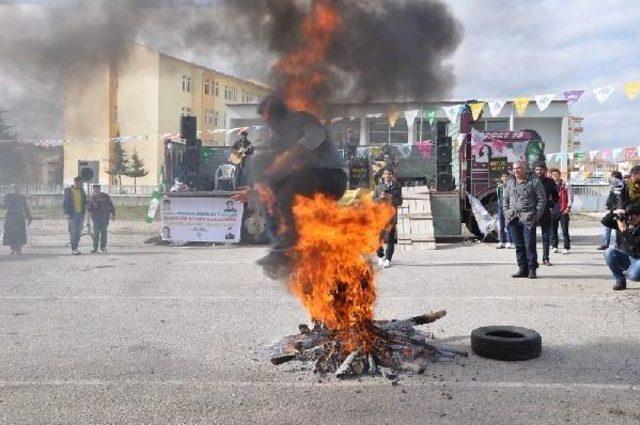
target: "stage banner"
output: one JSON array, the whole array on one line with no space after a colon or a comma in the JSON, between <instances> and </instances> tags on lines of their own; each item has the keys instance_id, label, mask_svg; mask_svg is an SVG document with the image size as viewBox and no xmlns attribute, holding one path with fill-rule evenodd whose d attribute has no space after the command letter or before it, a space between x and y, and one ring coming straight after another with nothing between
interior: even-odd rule
<instances>
[{"instance_id":1,"label":"stage banner","mask_svg":"<svg viewBox=\"0 0 640 425\"><path fill-rule=\"evenodd\" d=\"M238 243L240 239L242 220L244 205L228 198L202 197L176 197L168 198L164 197L162 201L161 208L161 235L163 240L172 241Z\"/></svg>"}]
</instances>

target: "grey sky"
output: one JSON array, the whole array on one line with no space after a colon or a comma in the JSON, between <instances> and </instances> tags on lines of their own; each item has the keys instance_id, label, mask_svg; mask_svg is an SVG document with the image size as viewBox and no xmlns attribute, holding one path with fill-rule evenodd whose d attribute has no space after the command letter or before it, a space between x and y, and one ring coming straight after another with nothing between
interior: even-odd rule
<instances>
[{"instance_id":1,"label":"grey sky","mask_svg":"<svg viewBox=\"0 0 640 425\"><path fill-rule=\"evenodd\" d=\"M591 88L640 79L640 24L640 2L617 0L600 1L590 0L562 1L558 0L446 0L455 15L464 25L464 36L461 46L451 60L457 80L450 97L467 98L530 96L579 89L588 90L571 112L584 117L583 148L590 149L636 145L640 131L640 98L631 101L624 96L621 87L604 104L599 104L591 93ZM10 66L2 56L20 49L23 42L25 50L59 29L48 27L52 23L32 5L18 13L20 34L8 34L6 23L16 19L16 3L50 4L50 1L13 2L0 0L0 34L6 46L0 46L0 110L7 110L22 137L60 138L62 133L57 62L42 62L35 73L17 60ZM255 67L260 61L251 59L253 51L238 51L237 46L212 46L210 50L200 48L186 51L184 41L177 41L171 30L163 31L156 25L144 23L139 30L129 33L142 42L170 54L211 66L222 71L249 78L264 75ZM87 20L101 11L88 8ZM60 25L75 25L77 21L68 20ZM210 11L212 19L220 19L219 15ZM185 3L163 0L163 4ZM73 4L73 0L64 0L64 4ZM163 25L172 22L163 17ZM206 13L202 7L197 14ZM141 3L154 4L150 0Z\"/></svg>"}]
</instances>

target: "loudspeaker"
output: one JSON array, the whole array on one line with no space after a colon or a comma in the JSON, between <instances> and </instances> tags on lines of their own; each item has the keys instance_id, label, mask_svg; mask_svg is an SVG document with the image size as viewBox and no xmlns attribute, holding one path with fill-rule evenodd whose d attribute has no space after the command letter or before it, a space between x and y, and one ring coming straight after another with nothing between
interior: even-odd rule
<instances>
[{"instance_id":1,"label":"loudspeaker","mask_svg":"<svg viewBox=\"0 0 640 425\"><path fill-rule=\"evenodd\" d=\"M451 149L452 147L452 139L453 138L444 136L442 137L438 137L437 140L437 148L440 149Z\"/></svg>"},{"instance_id":2,"label":"loudspeaker","mask_svg":"<svg viewBox=\"0 0 640 425\"><path fill-rule=\"evenodd\" d=\"M197 118L194 116L181 116L180 134L182 139L190 140L189 139L195 140L197 137Z\"/></svg>"},{"instance_id":3,"label":"loudspeaker","mask_svg":"<svg viewBox=\"0 0 640 425\"><path fill-rule=\"evenodd\" d=\"M452 168L451 163L437 163L437 173L441 173L444 172L452 174Z\"/></svg>"},{"instance_id":4,"label":"loudspeaker","mask_svg":"<svg viewBox=\"0 0 640 425\"><path fill-rule=\"evenodd\" d=\"M99 175L98 173L99 167L99 161L78 161L78 176L82 178L85 183L97 184Z\"/></svg>"},{"instance_id":5,"label":"loudspeaker","mask_svg":"<svg viewBox=\"0 0 640 425\"><path fill-rule=\"evenodd\" d=\"M438 121L436 124L437 136L438 138L447 136L447 123L442 121Z\"/></svg>"},{"instance_id":6,"label":"loudspeaker","mask_svg":"<svg viewBox=\"0 0 640 425\"><path fill-rule=\"evenodd\" d=\"M437 191L448 191L453 190L454 186L454 180L451 172L439 172L437 175L436 187Z\"/></svg>"},{"instance_id":7,"label":"loudspeaker","mask_svg":"<svg viewBox=\"0 0 640 425\"><path fill-rule=\"evenodd\" d=\"M202 144L201 140L193 139L186 139L186 148L184 160L185 173L185 183L190 186L195 186L198 181L198 177L200 173L200 168L201 148Z\"/></svg>"},{"instance_id":8,"label":"loudspeaker","mask_svg":"<svg viewBox=\"0 0 640 425\"><path fill-rule=\"evenodd\" d=\"M437 151L437 163L443 163L450 164L452 160L452 154L451 149L449 149L443 148L445 149L438 148Z\"/></svg>"}]
</instances>

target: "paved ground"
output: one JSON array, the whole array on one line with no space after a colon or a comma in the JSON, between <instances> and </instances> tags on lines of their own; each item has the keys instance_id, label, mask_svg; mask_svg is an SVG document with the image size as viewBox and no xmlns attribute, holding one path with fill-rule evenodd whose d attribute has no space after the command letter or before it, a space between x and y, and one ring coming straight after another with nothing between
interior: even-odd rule
<instances>
[{"instance_id":1,"label":"paved ground","mask_svg":"<svg viewBox=\"0 0 640 425\"><path fill-rule=\"evenodd\" d=\"M252 262L262 254L262 248L170 248L142 244L150 229L139 223L116 222L110 255L70 257L64 248L64 224L58 220L35 223L29 254L19 259L0 255L0 423L5 424L122 424L345 424L472 423L476 424L567 423L640 424L640 285L632 284L627 292L613 292L601 254L594 250L598 225L586 223L574 226L575 248L569 256L553 255L554 266L541 269L539 281L512 280L514 252L475 244L451 244L429 253L399 253L394 266L380 274L379 318L400 318L444 307L449 315L429 328L440 339L467 348L471 329L482 325L511 324L534 328L543 335L544 351L538 360L508 364L474 356L454 362L434 364L425 375L408 378L395 387L379 377L345 382L315 376L295 365L273 366L255 353L257 348L293 331L307 318L303 310L281 285L264 279Z\"/></svg>"}]
</instances>

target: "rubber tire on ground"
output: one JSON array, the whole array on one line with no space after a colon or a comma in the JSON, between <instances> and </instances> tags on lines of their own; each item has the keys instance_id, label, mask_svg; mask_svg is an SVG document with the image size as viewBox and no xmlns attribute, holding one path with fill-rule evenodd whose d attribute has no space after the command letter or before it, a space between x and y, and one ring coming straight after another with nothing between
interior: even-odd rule
<instances>
[{"instance_id":1,"label":"rubber tire on ground","mask_svg":"<svg viewBox=\"0 0 640 425\"><path fill-rule=\"evenodd\" d=\"M541 334L533 330L525 328L509 326L489 326L475 329L471 334L471 347L474 353L482 357L499 360L510 361L519 361L532 359L537 357L541 354L542 342Z\"/></svg>"}]
</instances>

